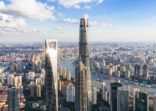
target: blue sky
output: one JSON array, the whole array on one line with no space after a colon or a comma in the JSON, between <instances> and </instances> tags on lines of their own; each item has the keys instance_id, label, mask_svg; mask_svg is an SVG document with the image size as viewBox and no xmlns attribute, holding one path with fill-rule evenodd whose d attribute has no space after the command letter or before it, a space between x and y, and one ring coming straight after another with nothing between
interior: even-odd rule
<instances>
[{"instance_id":1,"label":"blue sky","mask_svg":"<svg viewBox=\"0 0 156 111\"><path fill-rule=\"evenodd\" d=\"M85 15L89 17L90 26L89 29L89 41L101 41L105 42L114 41L120 42L151 41L156 41L155 36L156 38L156 0L0 0L0 42L43 42L47 38L55 38L61 41L78 41L79 37L79 19Z\"/></svg>"}]
</instances>

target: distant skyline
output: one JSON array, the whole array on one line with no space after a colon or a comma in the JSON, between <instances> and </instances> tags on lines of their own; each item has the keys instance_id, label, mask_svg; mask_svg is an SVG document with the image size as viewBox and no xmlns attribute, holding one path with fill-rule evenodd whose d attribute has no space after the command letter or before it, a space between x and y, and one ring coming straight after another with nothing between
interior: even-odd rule
<instances>
[{"instance_id":1,"label":"distant skyline","mask_svg":"<svg viewBox=\"0 0 156 111\"><path fill-rule=\"evenodd\" d=\"M44 39L51 38L58 39L58 41L66 41L70 42L74 41L74 42L79 40L79 19L85 15L89 16L89 21L90 25L89 30L89 41L104 42L116 41L117 42L133 42L137 41L142 42L148 41L149 42L156 42L156 0L0 0L0 43L7 42L13 42L11 43L19 42L23 43L24 42L44 42Z\"/></svg>"}]
</instances>

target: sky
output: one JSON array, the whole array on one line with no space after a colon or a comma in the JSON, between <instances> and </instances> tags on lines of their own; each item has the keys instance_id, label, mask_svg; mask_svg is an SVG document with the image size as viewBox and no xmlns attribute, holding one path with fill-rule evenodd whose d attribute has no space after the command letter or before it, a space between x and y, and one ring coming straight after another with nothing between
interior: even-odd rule
<instances>
[{"instance_id":1,"label":"sky","mask_svg":"<svg viewBox=\"0 0 156 111\"><path fill-rule=\"evenodd\" d=\"M79 39L79 23L80 19L84 16L88 16L89 20L89 26L88 35L89 41L96 42L156 42L156 0L0 0L0 43L9 42L13 43L42 42L47 38L57 39L62 42L66 41L69 42L77 42Z\"/></svg>"}]
</instances>

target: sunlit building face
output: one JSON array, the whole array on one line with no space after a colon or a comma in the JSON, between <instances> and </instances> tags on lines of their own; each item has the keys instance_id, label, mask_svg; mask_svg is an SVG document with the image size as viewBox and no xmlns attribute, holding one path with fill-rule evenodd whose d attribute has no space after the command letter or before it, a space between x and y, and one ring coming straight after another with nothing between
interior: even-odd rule
<instances>
[{"instance_id":1,"label":"sunlit building face","mask_svg":"<svg viewBox=\"0 0 156 111\"><path fill-rule=\"evenodd\" d=\"M46 101L47 111L51 111L53 110L57 111L58 109L58 82L57 67L57 40L51 39L47 39L45 42L45 50L46 48L45 57L45 69L46 75L45 79L46 95Z\"/></svg>"}]
</instances>

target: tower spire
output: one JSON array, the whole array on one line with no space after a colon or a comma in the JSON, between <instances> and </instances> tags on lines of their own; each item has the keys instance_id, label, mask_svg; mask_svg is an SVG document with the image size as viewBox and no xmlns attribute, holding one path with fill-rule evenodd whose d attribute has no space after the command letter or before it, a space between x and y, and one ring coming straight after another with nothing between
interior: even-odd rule
<instances>
[{"instance_id":1,"label":"tower spire","mask_svg":"<svg viewBox=\"0 0 156 111\"><path fill-rule=\"evenodd\" d=\"M87 41L88 37L87 39L88 33L88 18L86 17L82 18L81 17L80 24L80 33L79 48L79 58L81 58L83 63L86 67L90 67L89 56L88 39Z\"/></svg>"}]
</instances>

